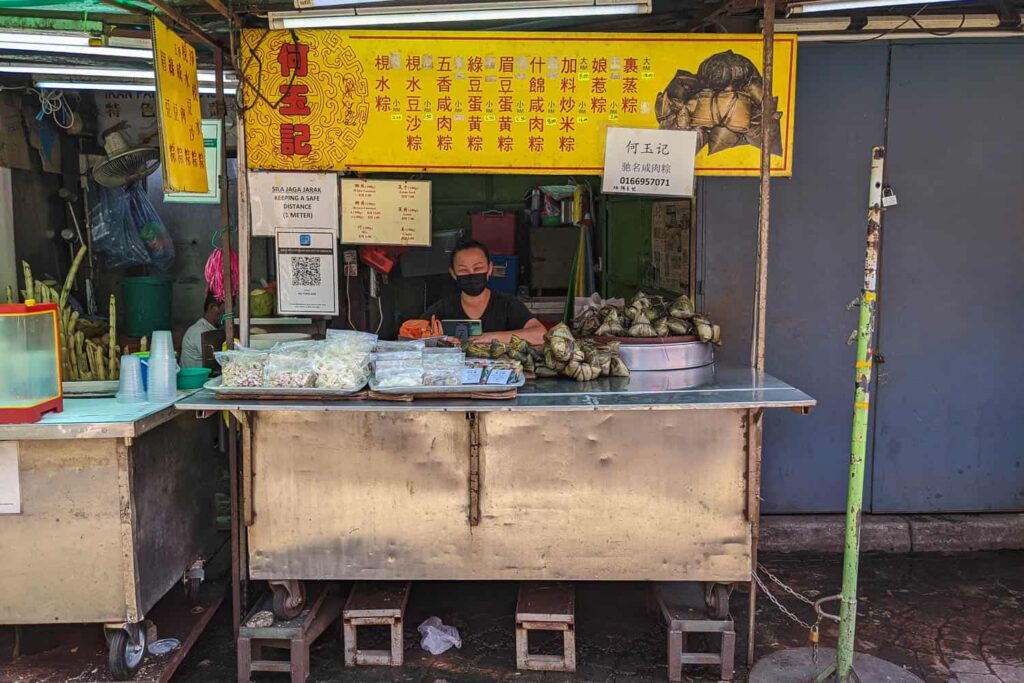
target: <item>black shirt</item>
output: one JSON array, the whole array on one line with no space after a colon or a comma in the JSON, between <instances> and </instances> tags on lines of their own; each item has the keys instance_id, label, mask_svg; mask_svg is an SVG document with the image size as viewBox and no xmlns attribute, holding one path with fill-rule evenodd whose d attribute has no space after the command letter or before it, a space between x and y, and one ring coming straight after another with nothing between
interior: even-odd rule
<instances>
[{"instance_id":1,"label":"black shirt","mask_svg":"<svg viewBox=\"0 0 1024 683\"><path fill-rule=\"evenodd\" d=\"M535 317L520 300L513 296L499 292L491 291L489 302L481 318L482 332L502 332L521 329ZM472 319L463 310L460 292L441 299L427 309L423 317L428 320L434 315L440 320L459 320Z\"/></svg>"}]
</instances>

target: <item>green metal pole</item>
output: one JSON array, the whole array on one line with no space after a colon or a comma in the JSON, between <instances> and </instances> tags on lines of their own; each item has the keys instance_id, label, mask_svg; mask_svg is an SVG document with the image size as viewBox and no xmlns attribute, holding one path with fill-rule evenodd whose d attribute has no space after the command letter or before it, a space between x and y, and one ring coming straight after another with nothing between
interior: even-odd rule
<instances>
[{"instance_id":1,"label":"green metal pole","mask_svg":"<svg viewBox=\"0 0 1024 683\"><path fill-rule=\"evenodd\" d=\"M874 351L872 345L875 324L878 251L881 232L881 200L885 150L876 146L872 151L867 238L863 287L860 299L859 326L857 337L856 381L850 464L839 637L836 664L836 677L840 683L847 683L852 672L855 640L857 592L866 444L870 402L870 385L872 380Z\"/></svg>"}]
</instances>

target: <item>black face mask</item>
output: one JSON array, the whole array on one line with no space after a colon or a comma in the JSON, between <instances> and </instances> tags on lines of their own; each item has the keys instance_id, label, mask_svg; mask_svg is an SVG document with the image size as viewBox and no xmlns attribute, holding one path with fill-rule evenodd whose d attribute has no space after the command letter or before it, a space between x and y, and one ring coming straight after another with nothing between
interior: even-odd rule
<instances>
[{"instance_id":1,"label":"black face mask","mask_svg":"<svg viewBox=\"0 0 1024 683\"><path fill-rule=\"evenodd\" d=\"M477 296L481 294L486 287L488 279L487 273L474 273L476 274L460 275L456 277L457 285L460 291L470 296Z\"/></svg>"}]
</instances>

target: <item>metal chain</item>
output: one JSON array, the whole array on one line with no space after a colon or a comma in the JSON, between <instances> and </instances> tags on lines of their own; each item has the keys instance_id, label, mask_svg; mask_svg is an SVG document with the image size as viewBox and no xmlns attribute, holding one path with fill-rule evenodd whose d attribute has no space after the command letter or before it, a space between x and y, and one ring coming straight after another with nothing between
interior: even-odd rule
<instances>
[{"instance_id":1,"label":"metal chain","mask_svg":"<svg viewBox=\"0 0 1024 683\"><path fill-rule=\"evenodd\" d=\"M813 607L816 602L799 593L787 585L766 569L764 565L758 562L758 571L762 572L774 583L795 598Z\"/></svg>"},{"instance_id":2,"label":"metal chain","mask_svg":"<svg viewBox=\"0 0 1024 683\"><path fill-rule=\"evenodd\" d=\"M769 590L755 570L751 575L763 593L775 606L775 607L791 620L810 631L812 630L812 625L804 621L798 617L781 603Z\"/></svg>"}]
</instances>

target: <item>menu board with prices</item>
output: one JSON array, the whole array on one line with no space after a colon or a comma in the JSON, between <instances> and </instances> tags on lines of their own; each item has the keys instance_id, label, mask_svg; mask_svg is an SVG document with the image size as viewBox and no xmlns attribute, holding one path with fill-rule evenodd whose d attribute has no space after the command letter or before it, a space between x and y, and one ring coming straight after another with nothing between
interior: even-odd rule
<instances>
[{"instance_id":1,"label":"menu board with prices","mask_svg":"<svg viewBox=\"0 0 1024 683\"><path fill-rule=\"evenodd\" d=\"M248 73L238 95L246 110L247 161L250 169L547 174L601 173L607 128L620 127L694 131L699 137L696 165L698 175L758 175L761 143L770 141L772 175L791 175L797 42L795 35L775 35L772 110L763 112L762 37L756 34L666 34L333 30L250 30L241 31L241 61ZM259 95L249 84L260 83Z\"/></svg>"},{"instance_id":2,"label":"menu board with prices","mask_svg":"<svg viewBox=\"0 0 1024 683\"><path fill-rule=\"evenodd\" d=\"M373 180L346 178L341 181L341 242L348 244L365 244L403 246L431 246L431 181Z\"/></svg>"}]
</instances>

